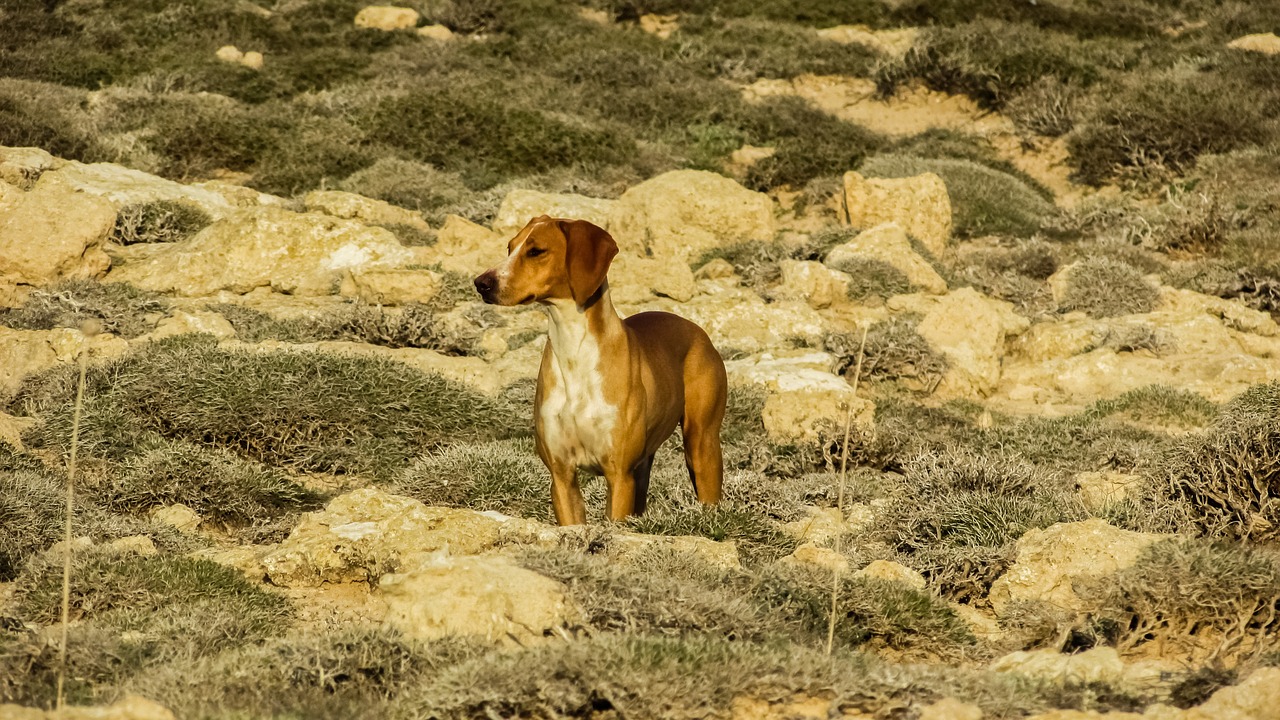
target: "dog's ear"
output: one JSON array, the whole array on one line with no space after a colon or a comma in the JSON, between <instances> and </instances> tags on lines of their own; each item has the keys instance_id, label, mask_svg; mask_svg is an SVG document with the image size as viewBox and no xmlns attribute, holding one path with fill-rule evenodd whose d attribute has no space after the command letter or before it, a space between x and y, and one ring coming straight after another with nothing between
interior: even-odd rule
<instances>
[{"instance_id":1,"label":"dog's ear","mask_svg":"<svg viewBox=\"0 0 1280 720\"><path fill-rule=\"evenodd\" d=\"M568 280L573 299L580 306L584 305L587 301L604 283L609 266L618 251L617 243L605 230L589 222L581 220L558 220L558 224L566 240L566 263Z\"/></svg>"}]
</instances>

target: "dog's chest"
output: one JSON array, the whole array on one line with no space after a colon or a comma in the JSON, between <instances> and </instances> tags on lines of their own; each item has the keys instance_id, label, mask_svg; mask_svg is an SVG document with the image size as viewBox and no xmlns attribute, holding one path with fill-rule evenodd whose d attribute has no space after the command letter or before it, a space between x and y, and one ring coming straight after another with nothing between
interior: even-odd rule
<instances>
[{"instance_id":1,"label":"dog's chest","mask_svg":"<svg viewBox=\"0 0 1280 720\"><path fill-rule=\"evenodd\" d=\"M572 328L551 331L552 352L546 359L546 383L541 404L538 409L543 442L555 457L582 467L598 469L611 454L612 438L619 410L605 399L606 378L601 369L599 345L589 333Z\"/></svg>"}]
</instances>

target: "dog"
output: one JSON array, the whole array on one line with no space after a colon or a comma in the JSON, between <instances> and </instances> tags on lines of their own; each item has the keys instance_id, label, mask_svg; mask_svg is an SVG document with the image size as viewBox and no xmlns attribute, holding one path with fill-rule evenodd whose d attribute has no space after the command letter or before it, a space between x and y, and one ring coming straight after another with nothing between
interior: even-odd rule
<instances>
[{"instance_id":1,"label":"dog","mask_svg":"<svg viewBox=\"0 0 1280 720\"><path fill-rule=\"evenodd\" d=\"M535 392L535 435L538 455L551 473L553 511L559 525L585 524L586 511L576 473L580 469L605 477L608 485L607 517L615 521L644 512L654 454L679 424L682 431L686 464L698 500L709 506L720 501L723 470L720 432L726 408L727 378L722 358L703 329L684 318L665 312L644 312L622 319L612 304L606 275L619 247L604 229L583 220L556 219L543 215L533 219L509 241L506 261L474 278L475 288L486 303L504 306L540 304L551 318Z\"/></svg>"}]
</instances>

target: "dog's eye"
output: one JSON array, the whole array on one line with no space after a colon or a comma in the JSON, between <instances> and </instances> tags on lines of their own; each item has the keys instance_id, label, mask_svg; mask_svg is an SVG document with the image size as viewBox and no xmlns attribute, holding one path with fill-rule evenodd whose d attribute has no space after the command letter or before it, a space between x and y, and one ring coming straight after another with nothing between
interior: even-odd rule
<instances>
[{"instance_id":1,"label":"dog's eye","mask_svg":"<svg viewBox=\"0 0 1280 720\"><path fill-rule=\"evenodd\" d=\"M544 254L546 251L545 249L536 247L532 247L527 251L526 255L529 257L537 257Z\"/></svg>"}]
</instances>

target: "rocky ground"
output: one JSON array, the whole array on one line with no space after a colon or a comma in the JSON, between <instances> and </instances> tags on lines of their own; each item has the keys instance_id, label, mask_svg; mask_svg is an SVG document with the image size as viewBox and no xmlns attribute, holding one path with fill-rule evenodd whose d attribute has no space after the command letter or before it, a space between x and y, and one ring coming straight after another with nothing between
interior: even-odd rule
<instances>
[{"instance_id":1,"label":"rocky ground","mask_svg":"<svg viewBox=\"0 0 1280 720\"><path fill-rule=\"evenodd\" d=\"M0 717L707 717L1260 719L1274 716L1280 682L1280 243L1280 174L1272 106L1241 145L1152 150L1135 139L1158 110L1126 116L1130 155L1094 162L1109 144L1105 96L1063 110L1071 93L1135 92L1121 62L1094 86L1059 85L1060 67L1021 82L946 54L971 25L913 26L908 11L860 24L793 20L767 3L759 17L725 21L709 11L631 13L611 6L573 9L573 27L687 63L720 56L713 81L747 109L806 107L813 130L873 149L851 158L775 129L695 141L725 144L709 161L667 134L637 138L643 161L566 156L560 169L499 166L491 146L476 151L485 168L397 160L393 174L461 188L447 201L347 168L348 180L280 184L267 153L202 167L162 135L101 125L126 98L257 108L239 94L269 79L293 107L359 109L325 90L281 90L296 56L221 46L199 72L240 72L226 97L154 89L154 77L97 91L63 113L92 115L98 146L70 143L65 127L0 143L0 704ZM547 319L537 308L492 308L476 301L469 279L498 261L515 230L540 213L587 219L608 229L622 249L610 273L614 302L624 314L666 309L701 323L725 357L731 383L725 502L713 511L695 503L675 439L659 454L649 512L621 525L601 520L602 481L586 480L590 527L552 527L545 471L532 452L530 410ZM234 12L355 43L393 66L529 43L526 26L429 9L332 9L343 30L298 23L299 8L243 6ZM1158 59L1188 43L1215 60L1195 71L1263 84L1276 67L1274 35L1222 41L1217 34L1257 28L1247 8L1197 18L1141 5L1159 29L1146 46ZM51 713L57 669L65 487L77 427L67 712ZM780 55L735 57L726 37L767 28ZM30 122L25 83L0 78L0 114ZM1093 61L1138 49L1092 36L1079 42ZM1166 80L1191 93L1202 79L1174 63ZM879 69L858 75L842 53L868 53ZM83 409L76 421L77 359L88 359ZM1011 15L1000 32L1051 32ZM0 65L21 78L21 54L8 49Z\"/></svg>"}]
</instances>

